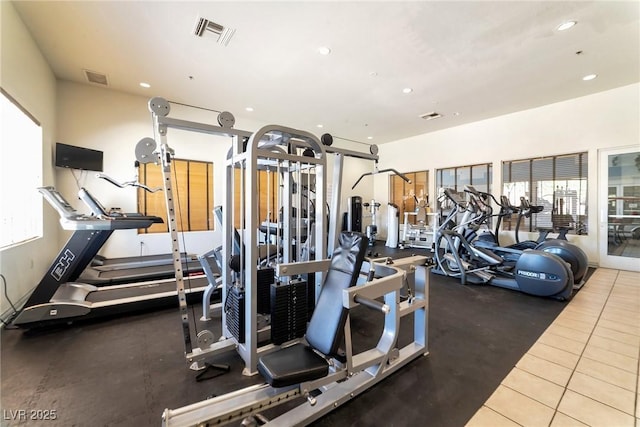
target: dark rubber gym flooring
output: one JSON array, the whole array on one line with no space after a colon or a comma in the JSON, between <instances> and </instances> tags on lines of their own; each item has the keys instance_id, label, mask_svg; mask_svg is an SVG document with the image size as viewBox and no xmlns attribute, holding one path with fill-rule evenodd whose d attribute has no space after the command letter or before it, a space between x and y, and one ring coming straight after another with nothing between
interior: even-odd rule
<instances>
[{"instance_id":1,"label":"dark rubber gym flooring","mask_svg":"<svg viewBox=\"0 0 640 427\"><path fill-rule=\"evenodd\" d=\"M187 368L184 358L180 316L175 308L131 316L76 324L46 331L3 330L1 338L1 425L56 426L159 426L164 408L172 409L262 381L259 375L248 378L241 375L242 365L237 354L227 354L214 362L231 364L231 373L202 382L196 382L195 373ZM463 426L481 406L521 357L562 310L566 303L488 286L462 286L455 280L431 274L429 342L430 355L415 360L406 367L363 394L313 424L319 426ZM358 306L351 317L355 346L376 343L382 323L376 313ZM54 410L56 419L51 421L11 421L17 410L26 410L27 418L32 410ZM408 254L422 251L409 249L402 252Z\"/></svg>"}]
</instances>

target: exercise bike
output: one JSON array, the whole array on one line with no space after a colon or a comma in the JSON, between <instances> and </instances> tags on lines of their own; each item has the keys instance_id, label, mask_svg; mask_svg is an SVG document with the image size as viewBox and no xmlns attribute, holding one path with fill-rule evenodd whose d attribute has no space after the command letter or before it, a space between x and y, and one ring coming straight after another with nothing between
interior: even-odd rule
<instances>
[{"instance_id":1,"label":"exercise bike","mask_svg":"<svg viewBox=\"0 0 640 427\"><path fill-rule=\"evenodd\" d=\"M537 250L529 250L522 252L514 264L509 264L493 251L473 245L467 237L475 235L486 213L473 204L464 200L459 194L445 188L444 195L454 206L447 217L437 230L434 273L457 278L464 284L486 284L519 291L528 294L565 300L569 300L573 292L573 274L569 266L558 255ZM456 224L455 218L462 214L461 222Z\"/></svg>"}]
</instances>

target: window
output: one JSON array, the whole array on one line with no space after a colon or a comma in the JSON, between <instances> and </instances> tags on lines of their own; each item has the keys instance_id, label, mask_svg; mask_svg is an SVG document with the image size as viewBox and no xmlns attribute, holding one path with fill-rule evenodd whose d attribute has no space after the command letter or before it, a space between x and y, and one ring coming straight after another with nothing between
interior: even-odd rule
<instances>
[{"instance_id":1,"label":"window","mask_svg":"<svg viewBox=\"0 0 640 427\"><path fill-rule=\"evenodd\" d=\"M42 129L37 120L30 114L14 99L2 89L0 89L0 123L0 198L0 219L1 223L0 242L0 249L34 238L42 236L42 198L36 189L42 185L42 141Z\"/></svg>"},{"instance_id":2,"label":"window","mask_svg":"<svg viewBox=\"0 0 640 427\"><path fill-rule=\"evenodd\" d=\"M436 169L436 186L439 196L441 189L448 188L458 192L464 192L464 185L472 185L478 190L484 192L491 193L492 183L492 163L481 164L441 169ZM438 203L437 209L443 216L452 206L450 205ZM487 227L492 228L492 218L487 218Z\"/></svg>"},{"instance_id":3,"label":"window","mask_svg":"<svg viewBox=\"0 0 640 427\"><path fill-rule=\"evenodd\" d=\"M438 189L443 188L449 188L459 192L463 191L465 185L472 185L479 191L491 193L492 175L492 163L482 164L441 169L436 169L436 186Z\"/></svg>"},{"instance_id":4,"label":"window","mask_svg":"<svg viewBox=\"0 0 640 427\"><path fill-rule=\"evenodd\" d=\"M428 184L428 171L417 171L403 174L412 181L408 183L399 176L395 175L390 176L390 202L398 206L400 222L404 222L404 212L414 212L419 203L429 203ZM411 224L416 224L417 218L415 215L409 215L408 220Z\"/></svg>"},{"instance_id":5,"label":"window","mask_svg":"<svg viewBox=\"0 0 640 427\"><path fill-rule=\"evenodd\" d=\"M174 199L178 231L205 231L214 229L213 204L213 163L190 160L173 159L172 164ZM162 217L165 224L154 224L150 227L139 231L141 233L149 233L168 232L167 213L164 191L152 193L138 189L138 210L145 215ZM151 188L163 187L163 174L160 165L150 164L141 164L139 172L140 182Z\"/></svg>"},{"instance_id":6,"label":"window","mask_svg":"<svg viewBox=\"0 0 640 427\"><path fill-rule=\"evenodd\" d=\"M543 211L535 215L530 219L524 219L520 229L533 231L538 227L552 228L565 227L570 227L573 234L587 234L587 183L588 161L586 153L580 153L510 161L503 162L503 194L509 198L512 204L518 206L521 202L521 197L528 199L531 205L543 206Z\"/></svg>"}]
</instances>

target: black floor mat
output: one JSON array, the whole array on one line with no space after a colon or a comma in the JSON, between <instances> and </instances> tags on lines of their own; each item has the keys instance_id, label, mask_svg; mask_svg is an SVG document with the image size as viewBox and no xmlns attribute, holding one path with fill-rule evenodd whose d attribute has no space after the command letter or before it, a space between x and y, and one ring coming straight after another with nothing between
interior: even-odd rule
<instances>
[{"instance_id":1,"label":"black floor mat","mask_svg":"<svg viewBox=\"0 0 640 427\"><path fill-rule=\"evenodd\" d=\"M82 323L45 332L25 333L19 330L2 330L1 362L3 425L37 425L28 417L36 411L55 411L55 420L45 423L52 426L159 426L164 408L175 408L235 389L262 382L260 376L243 377L241 359L233 353L219 357L212 362L230 365L231 372L208 381L196 382L196 372L188 370L185 360L180 318L177 310L171 309L98 322ZM406 426L463 426L484 402L521 357L562 310L566 303L488 286L462 286L456 280L432 275L429 338L430 355L417 359L373 388L316 422L316 426L360 426L383 425ZM358 346L376 343L381 322L372 311L359 307L354 311L352 329ZM25 410L27 418L21 419L20 410ZM196 306L195 312L198 317L201 309Z\"/></svg>"}]
</instances>

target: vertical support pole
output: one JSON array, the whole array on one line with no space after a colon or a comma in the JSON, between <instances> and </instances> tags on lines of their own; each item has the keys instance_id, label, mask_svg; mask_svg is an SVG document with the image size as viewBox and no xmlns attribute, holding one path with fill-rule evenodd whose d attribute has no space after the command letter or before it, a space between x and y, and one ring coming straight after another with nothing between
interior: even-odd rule
<instances>
[{"instance_id":1,"label":"vertical support pole","mask_svg":"<svg viewBox=\"0 0 640 427\"><path fill-rule=\"evenodd\" d=\"M291 245L292 212L293 203L292 192L292 180L291 161L285 160L282 167L280 168L282 181L282 214L281 221L283 232L282 238L283 244L283 263L289 263L293 262L292 243Z\"/></svg>"},{"instance_id":2,"label":"vertical support pole","mask_svg":"<svg viewBox=\"0 0 640 427\"><path fill-rule=\"evenodd\" d=\"M166 126L158 126L157 117L154 113L154 120L160 136L160 143L158 155L160 164L163 172L163 182L167 211L167 219L172 246L172 254L173 264L175 271L176 286L183 331L185 348L185 354L192 353L192 344L190 331L186 298L184 286L184 280L181 259L180 247L178 237L177 226L174 203L173 184L171 177L171 163L173 153L167 142L167 130Z\"/></svg>"},{"instance_id":3,"label":"vertical support pole","mask_svg":"<svg viewBox=\"0 0 640 427\"><path fill-rule=\"evenodd\" d=\"M321 165L317 165L315 169L315 202L316 206L315 249L315 256L314 260L324 260L327 256L327 232L328 228L327 219L328 214L327 209L326 193L327 185L326 167L327 165L325 152L325 160ZM316 301L320 293L321 284L323 283L323 277L325 273L321 272L316 272L315 277L316 289L315 293ZM333 207L330 211L333 212Z\"/></svg>"},{"instance_id":4,"label":"vertical support pole","mask_svg":"<svg viewBox=\"0 0 640 427\"><path fill-rule=\"evenodd\" d=\"M424 300L424 307L414 312L414 342L424 347L423 355L429 355L428 336L429 302L429 294L431 266L416 266L415 273L415 300Z\"/></svg>"},{"instance_id":5,"label":"vertical support pole","mask_svg":"<svg viewBox=\"0 0 640 427\"><path fill-rule=\"evenodd\" d=\"M327 252L328 256L331 256L338 240L338 236L340 232L340 227L338 226L340 217L340 206L341 190L343 170L344 154L336 153L334 158L335 160L333 172L332 189L332 196L330 212L331 216L329 223L329 235Z\"/></svg>"},{"instance_id":6,"label":"vertical support pole","mask_svg":"<svg viewBox=\"0 0 640 427\"><path fill-rule=\"evenodd\" d=\"M245 301L245 343L239 347L240 353L246 363L242 375L254 375L257 371L257 344L258 339L257 322L257 278L258 256L258 220L259 214L257 201L259 197L257 184L258 176L258 153L257 147L258 141L254 140L255 133L247 143L247 149L243 155L244 165L243 171L244 181L243 205L244 209L243 236L244 249L243 253Z\"/></svg>"},{"instance_id":7,"label":"vertical support pole","mask_svg":"<svg viewBox=\"0 0 640 427\"><path fill-rule=\"evenodd\" d=\"M222 302L227 301L227 296L233 283L233 275L229 266L231 256L235 254L233 217L235 186L234 177L234 155L237 151L238 144L241 144L241 138L234 137L232 141L232 146L229 153L224 175L225 203L222 212L222 275ZM222 312L222 336L228 338L232 336L228 331L226 315L224 309Z\"/></svg>"},{"instance_id":8,"label":"vertical support pole","mask_svg":"<svg viewBox=\"0 0 640 427\"><path fill-rule=\"evenodd\" d=\"M296 246L295 261L300 263L301 259L303 240L303 220L308 219L309 211L304 208L302 197L303 191L302 164L299 160L295 164L296 172L295 176L297 181L296 188L296 194L295 203L297 206L297 211L295 227L296 239ZM303 217L303 215L306 210L307 215Z\"/></svg>"}]
</instances>

